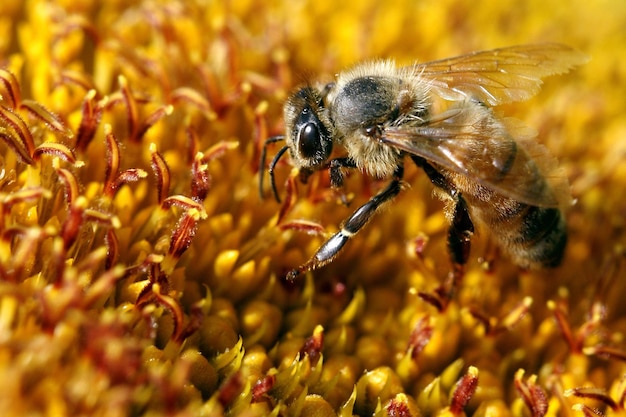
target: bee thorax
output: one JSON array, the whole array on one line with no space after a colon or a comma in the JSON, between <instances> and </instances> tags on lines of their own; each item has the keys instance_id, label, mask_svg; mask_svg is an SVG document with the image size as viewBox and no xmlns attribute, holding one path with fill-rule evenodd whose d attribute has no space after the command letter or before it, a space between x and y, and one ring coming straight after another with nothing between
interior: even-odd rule
<instances>
[{"instance_id":1,"label":"bee thorax","mask_svg":"<svg viewBox=\"0 0 626 417\"><path fill-rule=\"evenodd\" d=\"M383 144L378 142L373 138L363 135L357 135L360 137L345 141L344 145L348 153L352 158L359 169L370 175L380 178L388 178L393 175L398 166L402 164L402 155L400 151L395 148Z\"/></svg>"}]
</instances>

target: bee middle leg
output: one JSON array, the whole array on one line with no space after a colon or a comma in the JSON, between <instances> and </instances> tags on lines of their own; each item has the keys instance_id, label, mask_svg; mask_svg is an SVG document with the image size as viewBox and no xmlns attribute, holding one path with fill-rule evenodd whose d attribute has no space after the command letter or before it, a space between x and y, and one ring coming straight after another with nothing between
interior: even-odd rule
<instances>
[{"instance_id":1,"label":"bee middle leg","mask_svg":"<svg viewBox=\"0 0 626 417\"><path fill-rule=\"evenodd\" d=\"M340 231L331 236L327 241L323 243L312 258L304 264L288 273L287 278L290 281L295 279L300 274L308 271L317 269L331 262L343 248L347 242L367 224L377 210L385 203L396 197L402 188L403 167L398 167L392 180L384 190L377 194L356 210L342 224Z\"/></svg>"}]
</instances>

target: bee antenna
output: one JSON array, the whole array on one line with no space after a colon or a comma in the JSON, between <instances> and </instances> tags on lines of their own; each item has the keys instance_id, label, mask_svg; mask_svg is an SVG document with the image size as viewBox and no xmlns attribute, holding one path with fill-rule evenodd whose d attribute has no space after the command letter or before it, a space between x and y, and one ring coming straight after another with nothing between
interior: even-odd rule
<instances>
[{"instance_id":1,"label":"bee antenna","mask_svg":"<svg viewBox=\"0 0 626 417\"><path fill-rule=\"evenodd\" d=\"M261 199L263 199L263 192L264 172L266 160L267 146L270 144L278 142L285 140L284 136L280 135L268 138L265 142L262 149L260 157L259 170L260 168L259 177L259 194ZM273 161L269 171L272 181L275 196L276 194L275 187L273 177L273 167L277 163Z\"/></svg>"},{"instance_id":2,"label":"bee antenna","mask_svg":"<svg viewBox=\"0 0 626 417\"><path fill-rule=\"evenodd\" d=\"M274 157L270 163L268 171L270 176L271 185L273 192L275 198L277 202L281 202L276 186L274 173L274 169L277 164L279 160L283 155L289 148L286 144L278 152Z\"/></svg>"}]
</instances>

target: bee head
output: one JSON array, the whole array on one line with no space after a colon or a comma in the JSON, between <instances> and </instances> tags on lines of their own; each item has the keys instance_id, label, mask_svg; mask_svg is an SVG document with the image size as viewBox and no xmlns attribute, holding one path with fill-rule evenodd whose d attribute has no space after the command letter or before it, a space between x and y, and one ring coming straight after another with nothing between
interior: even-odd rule
<instances>
[{"instance_id":1,"label":"bee head","mask_svg":"<svg viewBox=\"0 0 626 417\"><path fill-rule=\"evenodd\" d=\"M321 169L332 153L333 127L323 102L324 98L320 91L309 86L300 89L287 100L284 109L284 114L286 137L286 143L295 166L301 169L314 170Z\"/></svg>"}]
</instances>

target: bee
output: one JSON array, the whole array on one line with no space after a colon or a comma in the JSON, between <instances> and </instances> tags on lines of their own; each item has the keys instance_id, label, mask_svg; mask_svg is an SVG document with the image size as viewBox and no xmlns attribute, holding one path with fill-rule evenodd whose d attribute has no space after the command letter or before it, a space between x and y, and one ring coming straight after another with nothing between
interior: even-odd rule
<instances>
[{"instance_id":1,"label":"bee","mask_svg":"<svg viewBox=\"0 0 626 417\"><path fill-rule=\"evenodd\" d=\"M309 260L287 274L290 280L302 273L322 267L333 260L349 240L365 226L379 208L395 198L403 188L404 161L408 158L425 172L445 204L445 212L450 224L447 240L451 261L460 268L469 260L470 240L476 229L489 231L498 246L518 265L524 268L555 267L561 262L567 241L567 227L562 210L571 203L567 178L559 171L556 161L522 123L496 115L491 107L506 103L525 100L538 92L542 77L565 72L587 60L585 55L560 43L515 46L473 53L400 68L390 61L365 62L337 75L335 82L319 87L305 85L289 96L284 105L285 134L267 139L261 155L261 167L265 167L266 145L282 141L286 142L268 166L275 199L280 202L273 172L279 159L288 151L293 164L304 177L323 169L328 169L332 188L342 189L345 169L354 168L379 179L389 179L388 185L354 212L343 222L339 231L326 240ZM341 156L331 157L337 146L345 152ZM263 194L263 174L258 185Z\"/></svg>"}]
</instances>

